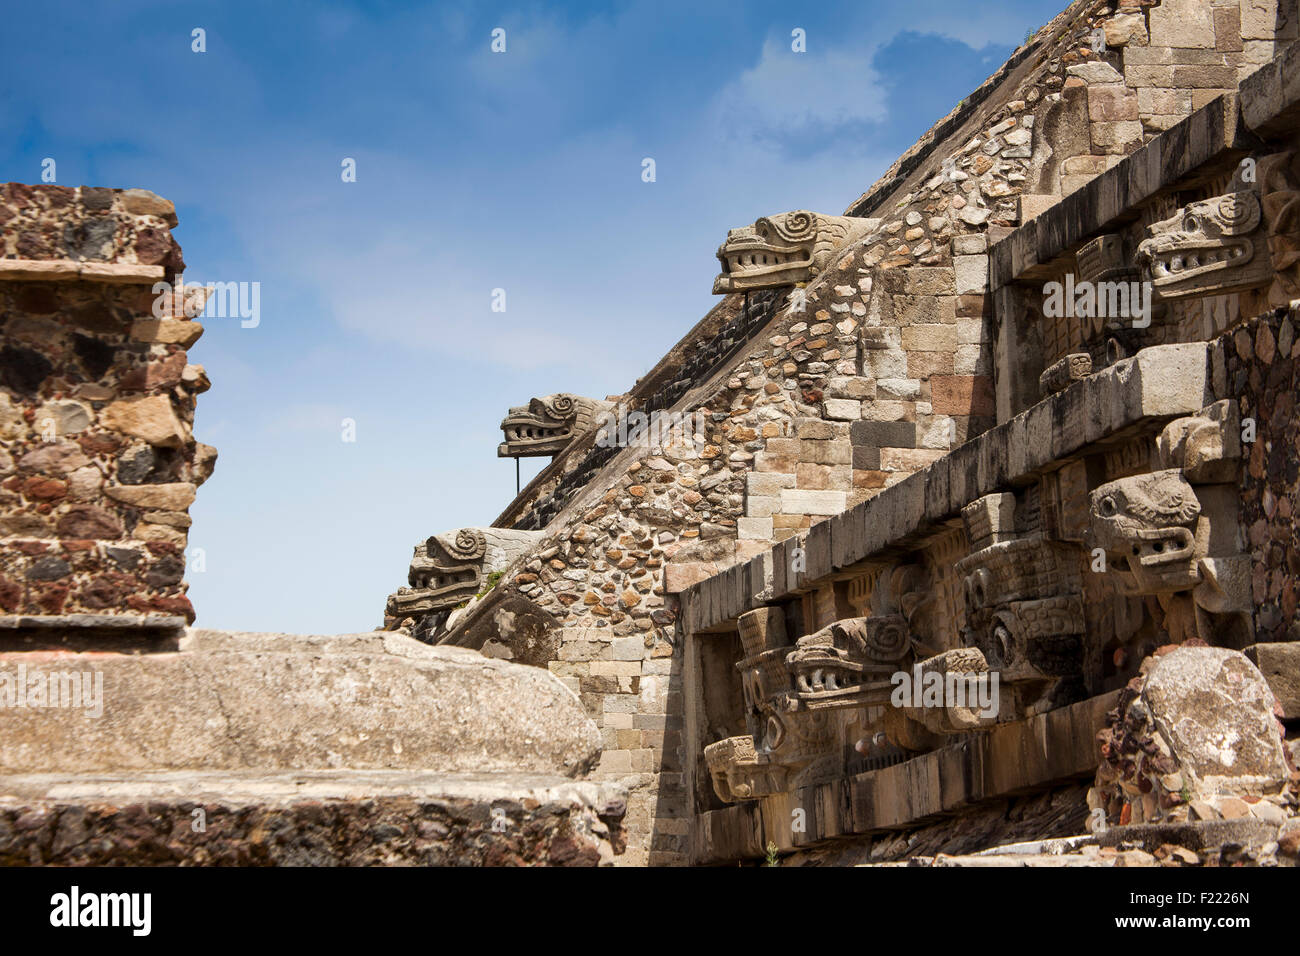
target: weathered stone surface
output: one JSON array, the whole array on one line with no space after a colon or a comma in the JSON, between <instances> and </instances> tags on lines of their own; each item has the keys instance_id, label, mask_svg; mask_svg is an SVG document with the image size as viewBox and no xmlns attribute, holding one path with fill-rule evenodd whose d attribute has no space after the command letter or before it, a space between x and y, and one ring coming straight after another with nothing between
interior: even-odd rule
<instances>
[{"instance_id":1,"label":"weathered stone surface","mask_svg":"<svg viewBox=\"0 0 1300 956\"><path fill-rule=\"evenodd\" d=\"M1167 646L1143 664L1141 675L1124 691L1117 708L1108 715L1108 725L1099 736L1102 758L1089 804L1103 811L1113 824L1183 822L1193 819L1232 819L1249 816L1276 823L1286 818L1284 789L1290 773L1274 713L1274 697L1262 675L1241 652L1208 646Z\"/></svg>"},{"instance_id":2,"label":"weathered stone surface","mask_svg":"<svg viewBox=\"0 0 1300 956\"><path fill-rule=\"evenodd\" d=\"M137 215L151 215L165 220L174 228L177 224L174 204L150 191L143 189L128 189L122 191L122 204L125 211Z\"/></svg>"},{"instance_id":3,"label":"weathered stone surface","mask_svg":"<svg viewBox=\"0 0 1300 956\"><path fill-rule=\"evenodd\" d=\"M463 648L431 648L401 635L377 633L326 638L194 631L176 653L141 655L0 654L0 674L14 675L22 664L28 680L76 671L102 683L102 717L81 708L0 708L0 771L7 773L90 773L174 770L400 769L445 772L500 772L581 775L596 763L600 737L575 696L546 671L489 659Z\"/></svg>"},{"instance_id":4,"label":"weathered stone surface","mask_svg":"<svg viewBox=\"0 0 1300 956\"><path fill-rule=\"evenodd\" d=\"M33 427L49 440L56 436L74 434L86 428L94 418L91 410L81 402L70 400L59 400L45 403L36 410Z\"/></svg>"},{"instance_id":5,"label":"weathered stone surface","mask_svg":"<svg viewBox=\"0 0 1300 956\"><path fill-rule=\"evenodd\" d=\"M18 466L21 471L63 476L90 464L89 460L82 452L80 446L72 442L56 442L39 446L19 459Z\"/></svg>"},{"instance_id":6,"label":"weathered stone surface","mask_svg":"<svg viewBox=\"0 0 1300 956\"><path fill-rule=\"evenodd\" d=\"M1277 790L1289 775L1273 715L1273 695L1262 675L1240 652L1219 648L1183 647L1162 657L1147 676L1143 693L1158 728L1169 744L1186 777L1189 770L1202 792L1248 792L1256 789Z\"/></svg>"},{"instance_id":7,"label":"weathered stone surface","mask_svg":"<svg viewBox=\"0 0 1300 956\"><path fill-rule=\"evenodd\" d=\"M187 349L200 338L204 330L203 326L196 321L168 318L138 319L131 328L131 337L138 341L161 344L176 344Z\"/></svg>"},{"instance_id":8,"label":"weathered stone surface","mask_svg":"<svg viewBox=\"0 0 1300 956\"><path fill-rule=\"evenodd\" d=\"M1282 642L1280 643L1258 644L1245 648L1244 653L1262 674L1282 711L1282 715L1288 719L1300 718L1300 642Z\"/></svg>"},{"instance_id":9,"label":"weathered stone surface","mask_svg":"<svg viewBox=\"0 0 1300 956\"><path fill-rule=\"evenodd\" d=\"M178 419L170 397L164 395L120 399L108 405L101 414L101 419L106 426L130 436L139 438L152 445L163 447L179 447L189 438L188 428Z\"/></svg>"},{"instance_id":10,"label":"weathered stone surface","mask_svg":"<svg viewBox=\"0 0 1300 956\"><path fill-rule=\"evenodd\" d=\"M184 511L195 501L196 489L194 484L181 483L127 485L110 485L105 488L105 492L109 497L135 507L155 509L166 511Z\"/></svg>"}]
</instances>

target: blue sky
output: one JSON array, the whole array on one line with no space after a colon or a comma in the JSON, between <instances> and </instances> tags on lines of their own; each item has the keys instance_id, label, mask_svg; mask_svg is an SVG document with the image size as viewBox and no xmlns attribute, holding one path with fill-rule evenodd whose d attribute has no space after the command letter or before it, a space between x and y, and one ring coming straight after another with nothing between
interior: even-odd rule
<instances>
[{"instance_id":1,"label":"blue sky","mask_svg":"<svg viewBox=\"0 0 1300 956\"><path fill-rule=\"evenodd\" d=\"M199 399L195 436L219 449L217 469L192 508L191 546L205 549L206 570L188 575L200 626L309 633L368 630L380 623L385 596L403 581L412 545L432 532L491 522L514 494L514 463L494 456L506 408L562 390L599 397L624 391L713 305L714 250L728 229L769 213L802 207L839 214L911 143L1064 6L1064 0L853 2L797 10L789 3L460 4L287 2L113 3L38 3L10 8L0 45L0 181L39 182L42 158L56 159L59 184L148 188L176 202L188 280L261 282L261 322L247 329L236 319L211 319L189 359L206 366L214 387ZM357 160L357 182L341 181L343 157ZM206 30L206 53L191 52L191 30ZM506 30L506 53L490 52L491 32ZM795 27L806 31L806 53L790 51ZM506 312L490 310L494 288L506 289ZM356 442L342 441L342 419L356 422ZM640 178L645 157L656 162L656 182ZM524 461L525 482L545 461Z\"/></svg>"}]
</instances>

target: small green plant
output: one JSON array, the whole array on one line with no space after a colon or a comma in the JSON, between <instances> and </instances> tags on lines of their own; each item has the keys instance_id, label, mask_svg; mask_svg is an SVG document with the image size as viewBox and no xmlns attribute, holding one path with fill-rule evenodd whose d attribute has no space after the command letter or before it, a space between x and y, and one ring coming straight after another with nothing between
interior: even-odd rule
<instances>
[{"instance_id":1,"label":"small green plant","mask_svg":"<svg viewBox=\"0 0 1300 956\"><path fill-rule=\"evenodd\" d=\"M476 594L476 598L481 598L493 589L499 583L505 572L503 571L496 571L488 574L486 578L486 582L484 588Z\"/></svg>"},{"instance_id":2,"label":"small green plant","mask_svg":"<svg viewBox=\"0 0 1300 956\"><path fill-rule=\"evenodd\" d=\"M769 841L766 847L766 861L765 865L771 867L775 867L779 865L778 847L774 842Z\"/></svg>"}]
</instances>

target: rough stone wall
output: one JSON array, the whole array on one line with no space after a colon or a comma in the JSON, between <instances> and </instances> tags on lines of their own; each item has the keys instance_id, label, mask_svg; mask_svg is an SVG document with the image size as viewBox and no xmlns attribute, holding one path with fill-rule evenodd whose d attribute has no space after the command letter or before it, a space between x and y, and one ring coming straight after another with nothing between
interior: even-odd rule
<instances>
[{"instance_id":1,"label":"rough stone wall","mask_svg":"<svg viewBox=\"0 0 1300 956\"><path fill-rule=\"evenodd\" d=\"M185 268L170 229L176 222L173 204L146 191L9 184L0 189L3 257L0 261L0 614L23 616L98 615L123 616L162 615L175 621L194 619L183 579L189 504L215 464L216 451L193 440L192 427L196 396L209 386L202 366L189 364L186 351L203 332L172 297L160 318L155 317L153 282L173 279Z\"/></svg>"},{"instance_id":2,"label":"rough stone wall","mask_svg":"<svg viewBox=\"0 0 1300 956\"><path fill-rule=\"evenodd\" d=\"M138 800L104 797L88 803L60 801L36 802L0 808L0 866L117 866L593 866L608 862L622 838L615 819L614 833L591 808L573 800L498 799L490 805L482 799L449 795L433 797L390 796L374 798L308 799L276 805L215 798L202 801ZM493 821L510 820L510 830L500 833ZM195 814L202 814L204 830L194 830Z\"/></svg>"},{"instance_id":3,"label":"rough stone wall","mask_svg":"<svg viewBox=\"0 0 1300 956\"><path fill-rule=\"evenodd\" d=\"M1213 359L1218 393L1237 395L1242 417L1256 420L1256 440L1247 446L1246 466L1241 477L1240 524L1248 538L1248 546L1253 557L1251 584L1256 641L1300 641L1300 613L1296 584L1300 574L1300 528L1296 517L1300 512L1300 425L1294 407L1300 390L1300 365L1297 361L1296 318L1294 310L1281 310L1249 321L1216 341Z\"/></svg>"}]
</instances>

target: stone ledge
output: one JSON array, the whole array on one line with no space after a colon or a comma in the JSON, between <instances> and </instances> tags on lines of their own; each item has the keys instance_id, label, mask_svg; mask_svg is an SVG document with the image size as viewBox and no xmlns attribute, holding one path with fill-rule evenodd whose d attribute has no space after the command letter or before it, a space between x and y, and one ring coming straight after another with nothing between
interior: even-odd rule
<instances>
[{"instance_id":1,"label":"stone ledge","mask_svg":"<svg viewBox=\"0 0 1300 956\"><path fill-rule=\"evenodd\" d=\"M119 284L151 284L165 279L167 273L162 265L84 262L69 260L0 259L0 281L92 281Z\"/></svg>"},{"instance_id":2,"label":"stone ledge","mask_svg":"<svg viewBox=\"0 0 1300 956\"><path fill-rule=\"evenodd\" d=\"M86 614L64 615L0 615L0 631L19 630L94 629L168 631L185 629L187 622L183 616L156 614Z\"/></svg>"},{"instance_id":3,"label":"stone ledge","mask_svg":"<svg viewBox=\"0 0 1300 956\"><path fill-rule=\"evenodd\" d=\"M216 770L314 771L324 768L437 771L446 773L519 772L579 777L597 763L601 736L575 694L553 675L541 669L495 660L465 649L431 647L391 632L359 646L362 635L340 639L200 632L185 639L191 650L138 654L30 650L0 653L0 730L0 775L51 772L89 774ZM42 689L43 697L16 698L23 683Z\"/></svg>"},{"instance_id":4,"label":"stone ledge","mask_svg":"<svg viewBox=\"0 0 1300 956\"><path fill-rule=\"evenodd\" d=\"M625 795L623 789L615 783L577 780L558 775L517 772L450 773L415 770L366 770L342 769L281 772L258 770L236 771L175 771L87 774L25 774L0 776L0 806L23 801L77 802L138 800L193 801L217 800L230 805L283 805L302 800L357 800L397 796L452 797L488 801L505 798L518 800L533 799L543 803L577 801L601 808L601 813L621 813Z\"/></svg>"},{"instance_id":5,"label":"stone ledge","mask_svg":"<svg viewBox=\"0 0 1300 956\"><path fill-rule=\"evenodd\" d=\"M1071 385L1010 420L968 441L937 461L863 503L814 526L804 535L790 538L757 557L689 587L682 592L684 626L692 633L718 627L748 610L807 590L817 579L857 563L929 526L955 518L966 503L1030 480L1053 464L1105 439L1147 423L1157 424L1175 416L1195 413L1211 401L1207 342L1154 346ZM798 575L787 573L794 548L805 548L806 572Z\"/></svg>"}]
</instances>

